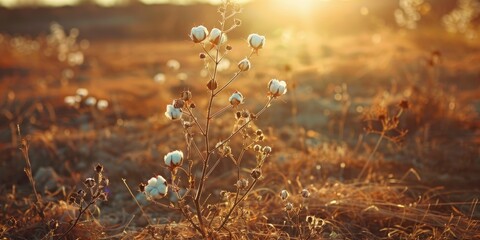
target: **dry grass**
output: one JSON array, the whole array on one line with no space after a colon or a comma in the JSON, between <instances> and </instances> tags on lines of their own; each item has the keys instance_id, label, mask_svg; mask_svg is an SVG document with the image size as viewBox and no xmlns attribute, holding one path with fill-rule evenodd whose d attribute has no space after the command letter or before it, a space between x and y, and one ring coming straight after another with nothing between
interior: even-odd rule
<instances>
[{"instance_id":1,"label":"dry grass","mask_svg":"<svg viewBox=\"0 0 480 240\"><path fill-rule=\"evenodd\" d=\"M269 110L257 124L263 129L274 152L265 164L262 179L239 207L223 230L212 233L215 239L480 239L479 189L480 151L478 66L471 63L480 57L478 43L434 31L423 34L416 32L403 33L384 30L380 42L372 42L372 35L362 34L301 42L298 48L287 48L282 40L269 39L267 48L255 57L254 69L232 84L232 89L241 88L248 97L245 107L258 110L266 92L265 86L269 79L276 76L296 83L284 100ZM53 57L45 57L41 51L23 52L8 45L11 36L2 35L0 66L0 149L1 159L0 180L0 237L7 239L57 239L65 233L78 214L78 208L67 202L71 194L82 188L84 179L91 176L94 165L101 162L110 181L108 200L89 209L66 238L97 239L110 238L133 239L195 239L201 237L179 213L147 203L140 194L136 195L146 214L141 212L122 183L124 177L135 194L137 184L156 174L165 174L169 171L162 164L162 155L174 149L184 147L184 136L163 117L164 106L182 90L190 90L196 96L203 96L207 80L198 75L202 65L197 56L197 51L189 41L161 42L145 40L106 40L93 42L85 52L85 64L74 68L75 75L67 85L61 84L62 72L66 67ZM214 206L223 216L229 208L229 197L222 194L222 190L234 191L236 187L224 184L236 181L234 165L225 159L211 175L205 191L210 195L206 204L220 203ZM378 136L364 132L364 127L379 128L378 109L393 112L401 100L408 100L410 107L399 119L399 128L409 131L400 141L383 140L375 152ZM65 96L74 94L78 87L87 87L93 96L109 100L110 106L104 111L70 108L63 102ZM28 142L34 182L43 202L43 219L38 213L29 180L23 172L25 163L18 148L17 122ZM228 76L236 66L236 62L248 49L244 40L232 40L232 67L220 75ZM225 127L232 117L230 113L224 115L213 128L213 142L226 137L232 130ZM247 176L255 165L255 154L247 151L241 171ZM177 59L181 64L180 70L174 71L164 66L169 59ZM154 83L153 76L159 72L165 73L167 80L164 84ZM284 188L292 195L284 202L278 195ZM181 82L176 76L180 72L189 74L187 80ZM366 163L371 160L368 173L358 177ZM318 224L308 224L307 216L314 216ZM304 199L300 193L305 188L312 194ZM198 108L204 108L208 102L198 99ZM296 116L291 115L294 102L298 108ZM294 204L291 211L285 209L287 202ZM218 96L228 100L229 92ZM432 60L439 53L439 61Z\"/></svg>"}]
</instances>

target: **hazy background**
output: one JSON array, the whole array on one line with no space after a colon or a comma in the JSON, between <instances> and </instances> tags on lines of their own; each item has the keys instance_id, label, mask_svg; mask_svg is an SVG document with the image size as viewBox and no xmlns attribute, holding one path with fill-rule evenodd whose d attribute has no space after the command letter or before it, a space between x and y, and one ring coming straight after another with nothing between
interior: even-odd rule
<instances>
[{"instance_id":1,"label":"hazy background","mask_svg":"<svg viewBox=\"0 0 480 240\"><path fill-rule=\"evenodd\" d=\"M96 1L90 0L78 1L72 0L50 1L22 0L16 1L6 0L0 2L6 6L24 6L20 8L0 8L0 32L16 35L27 35L34 36L48 32L51 22L58 22L66 28L78 28L82 36L89 39L108 38L145 38L174 40L179 39L186 39L188 29L195 25L200 24L215 26L218 15L205 13L216 13L217 6L212 5L220 0L102 0ZM369 33L398 28L395 21L394 12L399 6L399 2L394 0L321 1L309 0L256 0L248 1L243 4L244 10L238 17L243 20L243 26L233 33L230 37L244 37L251 31L264 33L269 37L281 37L286 31L298 33L303 33L307 32L324 35L351 35L361 33ZM442 17L447 14L456 6L457 2L449 0L437 0L433 2L425 2L422 18L418 25L419 29L437 30L442 28ZM57 5L75 3L78 5L52 8L44 6L51 2ZM101 5L111 5L111 7L102 7ZM146 5L146 3L164 3Z\"/></svg>"}]
</instances>

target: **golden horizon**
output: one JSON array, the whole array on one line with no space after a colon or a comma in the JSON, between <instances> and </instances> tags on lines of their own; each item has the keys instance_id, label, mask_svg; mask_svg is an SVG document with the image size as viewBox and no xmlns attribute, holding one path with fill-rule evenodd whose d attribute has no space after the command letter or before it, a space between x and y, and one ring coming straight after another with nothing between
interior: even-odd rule
<instances>
[{"instance_id":1,"label":"golden horizon","mask_svg":"<svg viewBox=\"0 0 480 240\"><path fill-rule=\"evenodd\" d=\"M82 0L20 0L0 0L0 5L8 8L12 8L26 6L48 6L52 7L71 6L76 5L82 2ZM218 4L222 2L222 0L137 0L140 2L147 4L163 4L170 3L184 5L192 4L197 3L203 3ZM101 6L108 7L117 5L121 5L125 3L129 2L129 0L91 0ZM252 0L235 0L239 3L246 3Z\"/></svg>"}]
</instances>

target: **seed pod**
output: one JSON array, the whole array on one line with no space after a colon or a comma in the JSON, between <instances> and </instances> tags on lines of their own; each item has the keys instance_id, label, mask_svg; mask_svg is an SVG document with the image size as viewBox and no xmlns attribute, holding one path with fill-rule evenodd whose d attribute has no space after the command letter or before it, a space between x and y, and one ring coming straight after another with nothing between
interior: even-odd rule
<instances>
[{"instance_id":1,"label":"seed pod","mask_svg":"<svg viewBox=\"0 0 480 240\"><path fill-rule=\"evenodd\" d=\"M184 121L183 124L184 128L188 128L192 127L192 123L188 121Z\"/></svg>"},{"instance_id":2,"label":"seed pod","mask_svg":"<svg viewBox=\"0 0 480 240\"><path fill-rule=\"evenodd\" d=\"M103 166L101 164L97 164L95 168L95 171L98 173L102 173L103 171Z\"/></svg>"},{"instance_id":3,"label":"seed pod","mask_svg":"<svg viewBox=\"0 0 480 240\"><path fill-rule=\"evenodd\" d=\"M208 89L213 91L214 90L218 87L218 85L216 81L212 79L213 80L211 80L207 83L207 87Z\"/></svg>"},{"instance_id":4,"label":"seed pod","mask_svg":"<svg viewBox=\"0 0 480 240\"><path fill-rule=\"evenodd\" d=\"M51 219L48 223L48 225L47 223L49 229L52 230L54 230L58 228L59 224L57 220L53 219Z\"/></svg>"},{"instance_id":5,"label":"seed pod","mask_svg":"<svg viewBox=\"0 0 480 240\"><path fill-rule=\"evenodd\" d=\"M399 105L399 107L401 107L403 109L409 109L409 102L406 100L402 100Z\"/></svg>"},{"instance_id":6,"label":"seed pod","mask_svg":"<svg viewBox=\"0 0 480 240\"><path fill-rule=\"evenodd\" d=\"M238 63L238 67L240 71L247 71L251 68L251 64L249 60L246 58L242 60Z\"/></svg>"},{"instance_id":7,"label":"seed pod","mask_svg":"<svg viewBox=\"0 0 480 240\"><path fill-rule=\"evenodd\" d=\"M285 206L285 210L288 211L294 210L293 209L294 207L292 203L288 202Z\"/></svg>"},{"instance_id":8,"label":"seed pod","mask_svg":"<svg viewBox=\"0 0 480 240\"><path fill-rule=\"evenodd\" d=\"M263 153L268 154L272 152L272 148L270 146L266 146L262 149Z\"/></svg>"},{"instance_id":9,"label":"seed pod","mask_svg":"<svg viewBox=\"0 0 480 240\"><path fill-rule=\"evenodd\" d=\"M240 26L242 22L240 19L234 19L234 23L236 26Z\"/></svg>"},{"instance_id":10,"label":"seed pod","mask_svg":"<svg viewBox=\"0 0 480 240\"><path fill-rule=\"evenodd\" d=\"M239 111L238 110L235 114L235 118L238 119L240 119L242 117L242 113Z\"/></svg>"},{"instance_id":11,"label":"seed pod","mask_svg":"<svg viewBox=\"0 0 480 240\"><path fill-rule=\"evenodd\" d=\"M73 195L71 195L68 200L68 203L71 204L75 203L76 201L76 197Z\"/></svg>"},{"instance_id":12,"label":"seed pod","mask_svg":"<svg viewBox=\"0 0 480 240\"><path fill-rule=\"evenodd\" d=\"M287 190L283 190L280 192L280 196L283 201L285 201L289 196L289 194Z\"/></svg>"},{"instance_id":13,"label":"seed pod","mask_svg":"<svg viewBox=\"0 0 480 240\"><path fill-rule=\"evenodd\" d=\"M181 94L180 98L185 101L187 101L191 100L192 96L192 93L191 92L187 90L188 91L182 91Z\"/></svg>"},{"instance_id":14,"label":"seed pod","mask_svg":"<svg viewBox=\"0 0 480 240\"><path fill-rule=\"evenodd\" d=\"M301 193L302 197L305 198L309 198L310 197L310 193L307 189L303 189Z\"/></svg>"},{"instance_id":15,"label":"seed pod","mask_svg":"<svg viewBox=\"0 0 480 240\"><path fill-rule=\"evenodd\" d=\"M107 201L108 199L108 197L106 193L104 192L100 194L99 199L102 201Z\"/></svg>"},{"instance_id":16,"label":"seed pod","mask_svg":"<svg viewBox=\"0 0 480 240\"><path fill-rule=\"evenodd\" d=\"M86 192L82 189L81 189L77 191L77 195L81 198L84 198L86 196Z\"/></svg>"},{"instance_id":17,"label":"seed pod","mask_svg":"<svg viewBox=\"0 0 480 240\"><path fill-rule=\"evenodd\" d=\"M93 188L96 184L96 183L95 179L91 178L87 178L84 182L84 185L88 188Z\"/></svg>"},{"instance_id":18,"label":"seed pod","mask_svg":"<svg viewBox=\"0 0 480 240\"><path fill-rule=\"evenodd\" d=\"M172 106L173 104L174 108L180 109L184 107L185 102L181 99L176 99L174 100Z\"/></svg>"},{"instance_id":19,"label":"seed pod","mask_svg":"<svg viewBox=\"0 0 480 240\"><path fill-rule=\"evenodd\" d=\"M209 204L208 206L207 204L207 209L211 212L216 212L218 209L216 205Z\"/></svg>"},{"instance_id":20,"label":"seed pod","mask_svg":"<svg viewBox=\"0 0 480 240\"><path fill-rule=\"evenodd\" d=\"M7 225L11 227L15 227L17 225L17 221L14 217L10 217L7 222Z\"/></svg>"},{"instance_id":21,"label":"seed pod","mask_svg":"<svg viewBox=\"0 0 480 240\"><path fill-rule=\"evenodd\" d=\"M239 189L243 189L247 188L249 183L247 179L243 179L243 178L239 180L238 180L236 184L236 185Z\"/></svg>"},{"instance_id":22,"label":"seed pod","mask_svg":"<svg viewBox=\"0 0 480 240\"><path fill-rule=\"evenodd\" d=\"M144 192L145 190L146 184L145 183L141 183L138 185L139 189L140 192Z\"/></svg>"},{"instance_id":23,"label":"seed pod","mask_svg":"<svg viewBox=\"0 0 480 240\"><path fill-rule=\"evenodd\" d=\"M262 175L262 171L260 170L262 169L257 168L253 169L251 173L251 177L254 179L259 179Z\"/></svg>"}]
</instances>

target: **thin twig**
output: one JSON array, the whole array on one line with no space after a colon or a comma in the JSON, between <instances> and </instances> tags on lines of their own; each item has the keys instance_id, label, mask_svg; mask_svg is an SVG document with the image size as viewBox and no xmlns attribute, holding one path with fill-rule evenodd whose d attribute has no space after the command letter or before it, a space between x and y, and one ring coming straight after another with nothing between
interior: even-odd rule
<instances>
[{"instance_id":1,"label":"thin twig","mask_svg":"<svg viewBox=\"0 0 480 240\"><path fill-rule=\"evenodd\" d=\"M228 137L215 147L215 148L211 150L214 151L219 148L223 146L225 144L232 138L247 126L253 121L256 119L250 118L250 119L234 132ZM256 118L258 118L266 109L270 105L274 98L269 98L269 100L261 110L255 114Z\"/></svg>"},{"instance_id":2,"label":"thin twig","mask_svg":"<svg viewBox=\"0 0 480 240\"><path fill-rule=\"evenodd\" d=\"M36 200L36 202L35 207L37 212L44 221L45 216L43 211L44 209L42 200L40 196L37 191L35 182L32 171L31 162L29 156L29 147L28 143L26 139L22 138L21 132L19 124L17 124L17 131L20 141L19 148L21 151L26 163L26 168L24 168L24 172L25 172L32 186L33 192L35 196Z\"/></svg>"},{"instance_id":3,"label":"thin twig","mask_svg":"<svg viewBox=\"0 0 480 240\"><path fill-rule=\"evenodd\" d=\"M126 179L122 178L122 180L127 189L134 200L141 211L143 215L146 219L150 226L151 224L152 226L152 223L150 219L143 209L133 193L128 185L126 181Z\"/></svg>"},{"instance_id":4,"label":"thin twig","mask_svg":"<svg viewBox=\"0 0 480 240\"><path fill-rule=\"evenodd\" d=\"M385 135L385 132L382 132L377 142L375 147L365 163L364 168L363 166L362 170L359 175L358 178L361 178L363 174L369 165L373 157L373 156L376 152L378 150L379 146Z\"/></svg>"},{"instance_id":5,"label":"thin twig","mask_svg":"<svg viewBox=\"0 0 480 240\"><path fill-rule=\"evenodd\" d=\"M248 195L255 185L257 183L258 179L255 179L246 191L238 201L236 201L225 217L224 221L221 224L217 229L218 230L220 230L226 223L229 220L230 216L235 208L237 207L239 203L243 201L244 198Z\"/></svg>"}]
</instances>

